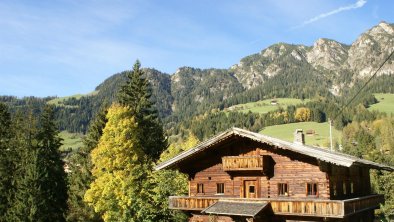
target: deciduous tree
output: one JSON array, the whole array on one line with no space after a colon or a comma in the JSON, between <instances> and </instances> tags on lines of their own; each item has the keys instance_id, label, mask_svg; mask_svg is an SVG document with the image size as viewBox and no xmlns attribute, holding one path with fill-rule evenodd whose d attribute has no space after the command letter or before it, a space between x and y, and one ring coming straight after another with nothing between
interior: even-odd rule
<instances>
[{"instance_id":1,"label":"deciduous tree","mask_svg":"<svg viewBox=\"0 0 394 222\"><path fill-rule=\"evenodd\" d=\"M135 118L127 107L120 106L115 104L110 107L107 114L107 123L104 129L98 145L91 153L93 167L92 174L94 179L86 193L84 200L89 204L94 207L95 211L102 214L104 221L139 221L140 210L145 207L141 203L141 193L143 189L143 184L146 180L147 174L146 159L142 150L141 132Z\"/></svg>"},{"instance_id":2,"label":"deciduous tree","mask_svg":"<svg viewBox=\"0 0 394 222\"><path fill-rule=\"evenodd\" d=\"M107 111L104 107L90 124L86 137L84 138L83 145L79 150L72 155L69 161L70 165L70 172L68 176L69 187L68 194L69 194L68 203L69 210L67 216L67 221L79 221L83 222L96 221L102 221L100 215L95 212L92 206L83 201L85 194L93 180L93 177L91 172L92 168L92 164L90 156L90 152L95 148L96 148L102 135L102 133L107 121L106 117Z\"/></svg>"}]
</instances>

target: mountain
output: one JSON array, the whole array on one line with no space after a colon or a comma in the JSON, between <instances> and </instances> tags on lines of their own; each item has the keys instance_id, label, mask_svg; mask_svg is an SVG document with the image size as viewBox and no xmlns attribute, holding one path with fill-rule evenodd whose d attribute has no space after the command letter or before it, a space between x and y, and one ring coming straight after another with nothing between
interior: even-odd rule
<instances>
[{"instance_id":1,"label":"mountain","mask_svg":"<svg viewBox=\"0 0 394 222\"><path fill-rule=\"evenodd\" d=\"M360 86L384 60L394 48L394 25L382 22L360 35L350 46L333 40L322 38L317 40L312 46L298 45L279 43L272 45L258 53L242 58L239 63L227 69L201 69L189 67L181 67L172 75L149 68L144 69L147 78L152 85L152 94L161 117L169 127L184 120L213 109L220 109L241 103L249 102L276 97L308 98L317 97L340 97ZM95 89L96 93L78 98L71 98L63 100L57 108L57 113L61 130L66 129L73 132L85 132L89 122L103 103L110 103L116 99L116 93L125 80L125 76L128 70L114 75L107 79ZM393 58L381 70L374 86L374 92L392 91L392 87L382 87L382 85L389 86L394 84L394 69ZM5 101L15 107L28 104L12 97L1 97L0 101ZM46 102L53 98L44 98L40 104Z\"/></svg>"}]
</instances>

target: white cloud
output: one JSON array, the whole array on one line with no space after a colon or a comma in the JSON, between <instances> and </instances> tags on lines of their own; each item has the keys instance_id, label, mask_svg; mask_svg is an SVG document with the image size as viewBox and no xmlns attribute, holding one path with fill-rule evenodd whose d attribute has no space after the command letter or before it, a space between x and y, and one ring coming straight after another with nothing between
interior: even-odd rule
<instances>
[{"instance_id":1,"label":"white cloud","mask_svg":"<svg viewBox=\"0 0 394 222\"><path fill-rule=\"evenodd\" d=\"M355 9L363 7L367 2L366 0L359 0L355 3L350 5L340 7L331 11L324 13L323 13L312 18L303 22L302 24L294 27L292 27L292 29L296 29L312 23L324 18L334 15L341 12Z\"/></svg>"}]
</instances>

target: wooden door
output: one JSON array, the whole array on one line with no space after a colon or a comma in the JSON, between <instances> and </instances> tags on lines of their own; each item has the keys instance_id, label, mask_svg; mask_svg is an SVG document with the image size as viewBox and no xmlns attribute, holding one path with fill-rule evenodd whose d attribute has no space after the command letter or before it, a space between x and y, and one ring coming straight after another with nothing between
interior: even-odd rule
<instances>
[{"instance_id":1,"label":"wooden door","mask_svg":"<svg viewBox=\"0 0 394 222\"><path fill-rule=\"evenodd\" d=\"M244 198L257 198L257 184L256 180L245 180L244 183Z\"/></svg>"}]
</instances>

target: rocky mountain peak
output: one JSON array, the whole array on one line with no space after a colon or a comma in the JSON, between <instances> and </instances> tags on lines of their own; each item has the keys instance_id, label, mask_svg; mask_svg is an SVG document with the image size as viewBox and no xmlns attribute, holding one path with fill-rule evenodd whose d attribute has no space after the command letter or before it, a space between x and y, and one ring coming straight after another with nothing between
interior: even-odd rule
<instances>
[{"instance_id":1,"label":"rocky mountain peak","mask_svg":"<svg viewBox=\"0 0 394 222\"><path fill-rule=\"evenodd\" d=\"M348 54L347 53L347 46L336 41L328 39L320 38L315 42L313 47L310 51L306 53L308 62L315 67L322 67L329 70L337 70L340 66L347 58Z\"/></svg>"},{"instance_id":2,"label":"rocky mountain peak","mask_svg":"<svg viewBox=\"0 0 394 222\"><path fill-rule=\"evenodd\" d=\"M347 62L351 70L356 74L355 77L358 78L362 78L371 74L383 61L394 48L394 26L385 22L381 22L366 32L360 35L356 41L354 42L349 50L349 58ZM381 70L379 74L387 74L394 73L394 64L386 64L386 66Z\"/></svg>"},{"instance_id":3,"label":"rocky mountain peak","mask_svg":"<svg viewBox=\"0 0 394 222\"><path fill-rule=\"evenodd\" d=\"M371 35L376 34L386 34L393 35L394 33L394 27L388 23L383 21L378 24L378 25L374 27L370 30L367 32Z\"/></svg>"}]
</instances>

